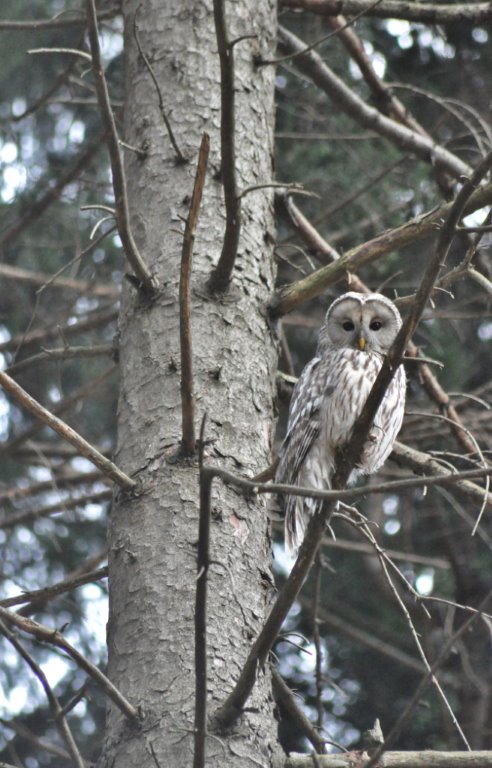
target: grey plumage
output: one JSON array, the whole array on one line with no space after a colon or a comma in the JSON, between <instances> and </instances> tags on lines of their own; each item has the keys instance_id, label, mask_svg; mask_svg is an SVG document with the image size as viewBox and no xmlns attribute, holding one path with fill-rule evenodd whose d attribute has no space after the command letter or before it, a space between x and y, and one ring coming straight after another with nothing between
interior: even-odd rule
<instances>
[{"instance_id":1,"label":"grey plumage","mask_svg":"<svg viewBox=\"0 0 492 768\"><path fill-rule=\"evenodd\" d=\"M336 449L349 440L355 421L360 414L380 369L384 355L390 347L401 325L401 318L393 302L379 294L360 294L350 291L334 301L328 310L320 331L316 355L305 367L295 387L291 402L286 436L280 451L280 460L276 475L276 482L320 489L330 489ZM372 474L383 464L391 450L402 423L405 401L405 372L400 365L378 410L370 436L364 448L359 467L352 472L349 482L361 474ZM309 518L318 508L320 501L301 497L287 496L285 500L285 536L287 548L295 552L302 541Z\"/></svg>"}]
</instances>

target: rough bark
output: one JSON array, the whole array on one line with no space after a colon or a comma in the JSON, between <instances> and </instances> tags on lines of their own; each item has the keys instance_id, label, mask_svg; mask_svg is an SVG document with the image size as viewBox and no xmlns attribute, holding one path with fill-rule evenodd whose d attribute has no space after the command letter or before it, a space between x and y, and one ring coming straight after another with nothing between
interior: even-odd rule
<instances>
[{"instance_id":1,"label":"rough bark","mask_svg":"<svg viewBox=\"0 0 492 768\"><path fill-rule=\"evenodd\" d=\"M121 386L118 420L118 465L141 482L142 493L136 497L121 495L114 500L109 530L110 608L108 635L110 679L143 713L143 728L132 729L110 705L102 766L182 768L192 764L194 697L194 606L198 520L198 463L178 458L181 434L178 289L182 218L187 216L202 131L210 133L210 160L194 248L191 302L196 410L198 420L207 412L208 459L253 475L269 464L272 433L272 395L276 361L275 344L264 308L273 287L272 247L273 209L271 190L258 190L243 198L243 225L231 290L221 300L208 296L206 283L221 250L224 227L223 192L217 173L220 167L220 116L219 67L211 1L174 3L169 0L149 0L138 9L138 38L161 89L163 103L187 165L176 163L151 76L135 44L133 26L138 0L124 2L125 24L126 97L125 140L129 145L147 149L145 158L127 154L128 194L135 241L162 288L155 303L143 304L132 289L126 291L120 318ZM209 582L208 647L210 715L231 690L272 597L270 544L265 500L247 498L214 483ZM254 54L273 55L276 5L272 0L226 3L229 37L255 35L236 44L237 172L241 189L272 180L273 71L254 68ZM262 672L247 710L232 732L207 739L207 766L271 766L277 748L269 672Z\"/></svg>"}]
</instances>

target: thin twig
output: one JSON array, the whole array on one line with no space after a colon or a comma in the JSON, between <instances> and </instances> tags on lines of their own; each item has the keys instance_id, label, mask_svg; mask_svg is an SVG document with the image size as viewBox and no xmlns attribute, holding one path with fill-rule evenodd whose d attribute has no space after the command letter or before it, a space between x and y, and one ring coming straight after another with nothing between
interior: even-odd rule
<instances>
[{"instance_id":1,"label":"thin twig","mask_svg":"<svg viewBox=\"0 0 492 768\"><path fill-rule=\"evenodd\" d=\"M401 610L407 623L415 643L420 656L429 676L429 680L433 683L439 695L450 715L467 749L471 749L467 739L461 728L445 694L439 682L431 670L431 666L427 658L418 633L416 629L406 606L394 584L391 578L388 569L387 564L388 560L401 576L401 573L380 548L372 532L367 524L363 524L362 527L368 539L372 542L375 547L385 579ZM472 618L476 618L475 614Z\"/></svg>"},{"instance_id":2,"label":"thin twig","mask_svg":"<svg viewBox=\"0 0 492 768\"><path fill-rule=\"evenodd\" d=\"M105 130L112 171L112 179L116 209L116 218L119 234L128 260L142 289L151 296L155 293L156 282L149 270L137 248L130 225L130 215L127 195L125 174L119 147L119 141L102 62L99 41L97 17L94 0L86 0L86 9L88 24L88 33L92 57L92 62L95 86L102 119Z\"/></svg>"},{"instance_id":3,"label":"thin twig","mask_svg":"<svg viewBox=\"0 0 492 768\"><path fill-rule=\"evenodd\" d=\"M0 31L47 30L77 26L86 27L86 16L77 13L76 17L68 18L61 18L61 14L56 14L53 18L49 19L17 20L4 20L0 21ZM97 17L99 21L102 21L114 18L119 12L118 4L115 4L113 8L98 12Z\"/></svg>"},{"instance_id":4,"label":"thin twig","mask_svg":"<svg viewBox=\"0 0 492 768\"><path fill-rule=\"evenodd\" d=\"M313 574L314 582L314 586L311 610L311 618L313 638L315 649L315 674L317 721L318 730L323 728L323 718L324 710L322 698L323 690L323 656L319 625L318 613L323 569L322 564L322 555L319 549L315 559Z\"/></svg>"},{"instance_id":5,"label":"thin twig","mask_svg":"<svg viewBox=\"0 0 492 768\"><path fill-rule=\"evenodd\" d=\"M41 684L46 695L53 717L60 736L65 743L76 768L85 768L85 763L79 751L65 717L61 706L50 685L42 669L21 644L16 637L4 623L0 620L0 631L6 638L28 665Z\"/></svg>"},{"instance_id":6,"label":"thin twig","mask_svg":"<svg viewBox=\"0 0 492 768\"><path fill-rule=\"evenodd\" d=\"M190 209L185 226L182 251L179 290L180 324L181 376L182 428L182 449L186 455L192 455L195 451L195 398L193 388L193 371L191 321L191 274L193 249L200 206L205 180L209 150L209 135L204 132L201 142Z\"/></svg>"},{"instance_id":7,"label":"thin twig","mask_svg":"<svg viewBox=\"0 0 492 768\"><path fill-rule=\"evenodd\" d=\"M384 744L375 751L364 767L365 768L371 768L377 765L381 756L398 737L404 723L418 704L425 689L443 663L449 653L455 646L457 641L463 634L467 632L474 621L481 615L481 611L491 597L492 593L490 591L482 600L479 605L476 613L469 617L453 634L445 643L432 665L420 682L412 697L391 730L385 738ZM474 755L474 752L469 752L470 757ZM445 764L450 765L450 761Z\"/></svg>"},{"instance_id":8,"label":"thin twig","mask_svg":"<svg viewBox=\"0 0 492 768\"><path fill-rule=\"evenodd\" d=\"M257 63L258 66L271 65L276 65L293 59L302 54L313 50L318 46L332 37L351 26L361 17L367 14L370 9L379 5L382 0L373 0L368 7L363 9L355 15L351 17L350 21L343 20L339 26L331 32L323 36L301 50L297 52L278 58L267 60L259 60Z\"/></svg>"},{"instance_id":9,"label":"thin twig","mask_svg":"<svg viewBox=\"0 0 492 768\"><path fill-rule=\"evenodd\" d=\"M226 27L225 17L224 0L214 0L213 4L216 35L220 62L221 87L221 177L223 185L226 214L226 224L221 254L209 280L210 291L219 293L226 290L230 282L237 254L241 224L241 202L238 192L236 173L235 132L234 51L234 47L229 44Z\"/></svg>"},{"instance_id":10,"label":"thin twig","mask_svg":"<svg viewBox=\"0 0 492 768\"><path fill-rule=\"evenodd\" d=\"M116 465L104 456L66 423L52 414L33 398L9 376L5 373L0 371L0 385L19 403L71 444L86 458L90 461L124 490L131 491L136 488L137 483L120 470Z\"/></svg>"},{"instance_id":11,"label":"thin twig","mask_svg":"<svg viewBox=\"0 0 492 768\"><path fill-rule=\"evenodd\" d=\"M187 160L181 151L178 145L168 117L165 109L163 96L160 86L149 59L143 49L140 41L137 21L137 17L142 6L141 2L134 14L133 25L133 30L134 36L138 49L140 55L151 77L157 93L160 113L176 156L176 162L179 164L186 164Z\"/></svg>"},{"instance_id":12,"label":"thin twig","mask_svg":"<svg viewBox=\"0 0 492 768\"><path fill-rule=\"evenodd\" d=\"M84 359L102 356L112 357L115 352L115 348L113 344L105 344L101 345L57 348L47 349L42 351L8 367L5 372L10 375L14 375L28 368L47 362L57 362L75 358Z\"/></svg>"},{"instance_id":13,"label":"thin twig","mask_svg":"<svg viewBox=\"0 0 492 768\"><path fill-rule=\"evenodd\" d=\"M210 524L212 475L204 471L203 458L206 415L202 419L199 442L200 486L200 506L199 529L197 556L197 569L195 611L195 710L194 733L194 751L193 768L204 768L206 756L205 749L207 726L207 593L208 571L210 562L209 555Z\"/></svg>"},{"instance_id":14,"label":"thin twig","mask_svg":"<svg viewBox=\"0 0 492 768\"><path fill-rule=\"evenodd\" d=\"M105 693L128 719L135 722L139 722L140 717L138 709L131 705L127 700L106 676L93 664L80 653L68 642L60 631L49 628L31 619L23 617L0 606L0 619L35 637L40 641L61 649L66 653L88 674L98 683Z\"/></svg>"},{"instance_id":15,"label":"thin twig","mask_svg":"<svg viewBox=\"0 0 492 768\"><path fill-rule=\"evenodd\" d=\"M86 584L101 580L107 578L109 569L105 566L96 570L85 573L75 577L65 579L51 586L42 588L37 590L23 592L22 594L0 600L0 606L7 608L24 604L34 604L42 602L46 602L54 597L77 588Z\"/></svg>"},{"instance_id":16,"label":"thin twig","mask_svg":"<svg viewBox=\"0 0 492 768\"><path fill-rule=\"evenodd\" d=\"M399 490L424 486L436 486L459 485L470 479L488 476L492 475L492 467L482 468L453 473L438 464L441 475L436 476L433 466L428 469L433 473L431 477L426 476L365 486L361 488L329 490L318 490L311 488L283 484L265 483L258 483L253 480L233 473L218 467L207 466L206 470L226 483L246 491L261 494L272 494L291 495L319 499L325 501L352 500L373 494L389 494ZM423 472L426 466L418 464L418 470ZM477 493L484 490L477 487Z\"/></svg>"},{"instance_id":17,"label":"thin twig","mask_svg":"<svg viewBox=\"0 0 492 768\"><path fill-rule=\"evenodd\" d=\"M46 506L30 510L25 510L12 514L0 513L0 529L5 530L11 529L19 525L25 525L30 522L55 514L67 511L90 503L93 504L111 500L112 496L112 491L109 489L99 492L90 494L86 496L63 500Z\"/></svg>"}]
</instances>

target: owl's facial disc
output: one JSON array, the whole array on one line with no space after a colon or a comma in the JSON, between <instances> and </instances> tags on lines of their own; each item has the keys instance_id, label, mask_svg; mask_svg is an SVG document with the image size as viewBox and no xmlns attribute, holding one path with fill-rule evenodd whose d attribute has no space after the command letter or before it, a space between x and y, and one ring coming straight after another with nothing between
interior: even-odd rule
<instances>
[{"instance_id":1,"label":"owl's facial disc","mask_svg":"<svg viewBox=\"0 0 492 768\"><path fill-rule=\"evenodd\" d=\"M351 294L347 294L334 303L327 316L326 331L334 347L351 347L360 351L369 352L373 351L383 354L387 352L396 335L401 322L397 310L385 298L375 294L363 297Z\"/></svg>"}]
</instances>

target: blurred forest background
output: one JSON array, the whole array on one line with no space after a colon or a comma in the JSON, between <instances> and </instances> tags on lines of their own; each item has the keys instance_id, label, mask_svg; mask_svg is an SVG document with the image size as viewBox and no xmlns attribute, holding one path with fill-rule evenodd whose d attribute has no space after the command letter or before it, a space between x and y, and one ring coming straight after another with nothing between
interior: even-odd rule
<instances>
[{"instance_id":1,"label":"blurred forest background","mask_svg":"<svg viewBox=\"0 0 492 768\"><path fill-rule=\"evenodd\" d=\"M120 287L126 268L111 214L99 208L114 205L109 163L87 61L62 53L27 53L34 48L86 48L84 24L68 23L82 7L76 0L3 0L0 16L0 365L29 393L109 456L115 443L118 360L116 325ZM298 279L350 249L431 210L451 198L457 180L359 124L296 67L296 58L277 63L276 181L303 186L306 194L278 194L278 238L276 250L279 286ZM105 525L112 489L95 468L0 391L0 603L50 626L65 627L65 636L96 665L105 664ZM425 670L406 619L370 543L342 520L335 520L334 529L275 649L279 669L325 737L350 748L379 716L385 732L405 709ZM428 23L366 14L344 29L345 20L280 6L279 21L307 45L324 38L315 51L360 100L422 131L473 168L492 145L490 22ZM491 452L492 294L489 233L463 232L455 241L446 270L460 267L468 255L474 274L456 271L435 295L415 338L421 354L440 363L429 366L466 426L466 433L451 430L446 403L432 402L418 365L409 362L407 413L400 440L446 468L469 469L487 462ZM457 606L479 606L492 586L492 529L489 504L473 537L472 531L482 506L479 495L442 488L419 489L386 496L369 496L356 505L374 524L372 531L421 600L394 578L430 663L470 613ZM64 752L37 678L7 640L0 641L0 760L30 768L65 765ZM481 616L456 642L438 674L449 701L473 749L492 749L492 679L490 619ZM62 705L70 708L70 725L88 760L99 755L105 705L103 694L57 650L24 638L22 643L43 668ZM280 320L279 440L283 432L290 383L314 353L317 331L330 300L341 292L333 285L324 294L300 306ZM400 301L402 313L433 250L433 236L390 250L358 272L366 285ZM436 689L428 687L401 732L397 748L464 748ZM122 23L117 4L102 4L101 43L115 116L120 122L123 108ZM76 576L88 582L47 601L42 595L22 606L14 597ZM305 737L281 706L280 736L286 749L307 750ZM371 483L408 476L411 462L401 449ZM280 525L274 524L274 558L279 584L288 572ZM317 248L296 223L300 212L312 221L320 237ZM487 209L465 219L470 227L487 221ZM58 24L28 25L28 20L50 20L58 14Z\"/></svg>"}]
</instances>

